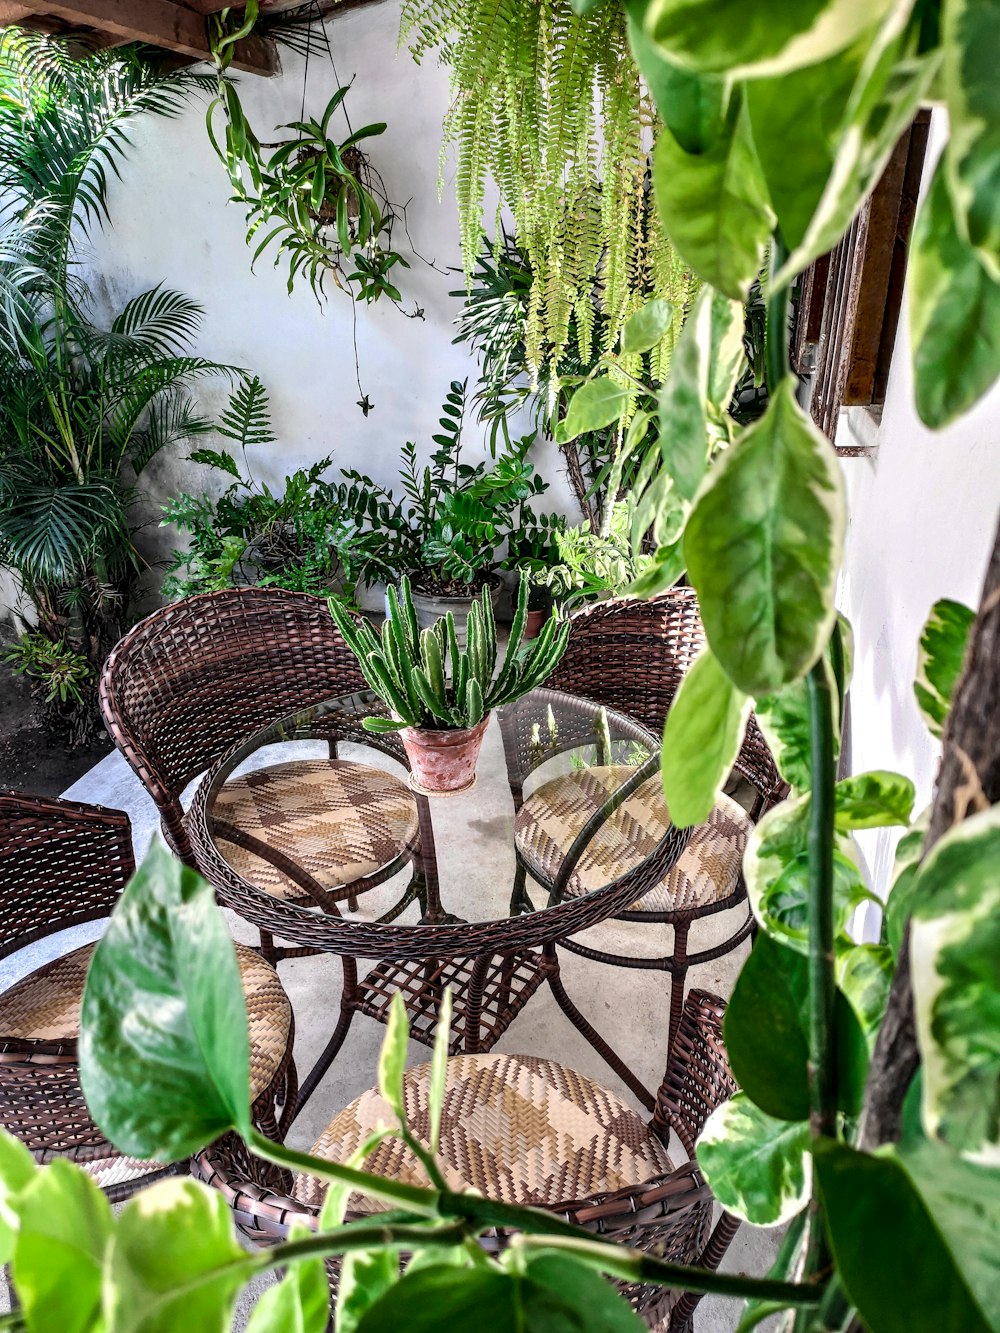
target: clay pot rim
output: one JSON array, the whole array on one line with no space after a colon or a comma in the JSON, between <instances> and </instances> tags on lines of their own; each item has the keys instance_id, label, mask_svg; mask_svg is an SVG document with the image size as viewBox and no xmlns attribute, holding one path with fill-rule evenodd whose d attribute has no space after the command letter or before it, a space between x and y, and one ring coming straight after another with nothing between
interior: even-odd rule
<instances>
[{"instance_id":1,"label":"clay pot rim","mask_svg":"<svg viewBox=\"0 0 1000 1333\"><path fill-rule=\"evenodd\" d=\"M445 745L451 743L457 743L460 739L469 738L478 733L484 732L490 720L492 710L486 712L479 722L470 727L461 728L445 726L435 727L417 727L409 726L400 729L398 733L401 737L405 735L417 736L424 745ZM425 742L424 737L434 738Z\"/></svg>"}]
</instances>

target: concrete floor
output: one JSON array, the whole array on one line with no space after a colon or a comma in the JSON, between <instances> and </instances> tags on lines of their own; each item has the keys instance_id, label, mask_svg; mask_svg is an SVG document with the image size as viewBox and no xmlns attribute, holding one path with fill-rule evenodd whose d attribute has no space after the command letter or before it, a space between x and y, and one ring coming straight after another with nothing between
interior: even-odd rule
<instances>
[{"instance_id":1,"label":"concrete floor","mask_svg":"<svg viewBox=\"0 0 1000 1333\"><path fill-rule=\"evenodd\" d=\"M470 920L504 913L514 860L505 829L513 821L501 749L494 725L484 747L476 788L468 795L434 801L435 830L445 906ZM662 1074L670 982L663 973L613 969L565 953L562 971L567 990L594 1025L608 1037L646 1084L655 1088ZM383 1027L358 1015L335 1063L288 1135L290 1144L308 1149L335 1112L373 1084ZM603 1082L635 1104L627 1090L558 1009L547 988L540 989L503 1037L497 1049L552 1057ZM308 1070L327 1039L338 1009L339 965L331 956L282 962L279 971L296 1013L296 1061L301 1075ZM126 810L131 817L136 854L140 860L157 829L155 806L117 751L108 756L64 793L68 797ZM593 941L625 953L656 955L671 948L669 927L607 924L590 933ZM724 1269L765 1274L777 1249L778 1233L742 1227L723 1265ZM689 973L689 984L728 996L747 950L745 943L735 952ZM698 1333L722 1333L736 1328L740 1304L720 1299L705 1299L694 1318ZM702 948L732 932L739 918L728 912L696 924L692 930L691 949ZM44 941L24 971L37 967L47 945L54 954L81 943L85 926L70 940ZM254 941L255 932L229 913L235 937ZM427 1059L427 1049L413 1042L410 1057L414 1063ZM236 1328L244 1326L249 1301L244 1298ZM5 963L4 988L18 977ZM356 756L371 761L371 750Z\"/></svg>"}]
</instances>

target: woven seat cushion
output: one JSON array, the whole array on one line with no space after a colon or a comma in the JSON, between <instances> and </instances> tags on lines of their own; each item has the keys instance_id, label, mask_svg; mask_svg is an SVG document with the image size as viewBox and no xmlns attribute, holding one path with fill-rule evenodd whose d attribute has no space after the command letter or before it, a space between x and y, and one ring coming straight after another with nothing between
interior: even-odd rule
<instances>
[{"instance_id":1,"label":"woven seat cushion","mask_svg":"<svg viewBox=\"0 0 1000 1333\"><path fill-rule=\"evenodd\" d=\"M335 889L376 873L412 845L418 832L417 808L412 793L400 778L369 766L335 759L318 759L284 763L251 772L226 783L216 796L213 811L216 820L230 823L296 863L325 889ZM263 891L288 900L307 897L302 888L258 855L224 839L217 826L216 839L220 853L240 876Z\"/></svg>"},{"instance_id":2,"label":"woven seat cushion","mask_svg":"<svg viewBox=\"0 0 1000 1333\"><path fill-rule=\"evenodd\" d=\"M4 1037L28 1040L61 1041L79 1037L80 1011L86 975L96 944L89 944L40 968L0 996L0 1023ZM251 1099L255 1099L270 1086L286 1052L291 1022L291 1006L274 969L249 947L236 943L237 958L247 1003L251 1053Z\"/></svg>"},{"instance_id":3,"label":"woven seat cushion","mask_svg":"<svg viewBox=\"0 0 1000 1333\"><path fill-rule=\"evenodd\" d=\"M589 819L632 773L620 766L597 766L566 774L541 785L525 801L515 820L515 843L529 871L546 884L555 880L564 857ZM667 912L692 910L723 901L736 890L745 846L753 824L743 809L733 800L721 795L707 822L693 830L684 852L662 881L631 906L630 910ZM598 830L571 875L565 893L574 897L599 889L633 869L651 854L669 827L669 814L663 798L661 779L657 773L636 789Z\"/></svg>"},{"instance_id":4,"label":"woven seat cushion","mask_svg":"<svg viewBox=\"0 0 1000 1333\"><path fill-rule=\"evenodd\" d=\"M586 1077L550 1060L502 1054L456 1056L449 1060L440 1139L440 1158L447 1183L455 1190L474 1188L490 1198L516 1204L549 1207L643 1183L673 1170L665 1148L639 1116L613 1094ZM312 1154L345 1163L378 1125L394 1125L396 1118L376 1090L369 1090L337 1115L314 1145ZM425 1186L430 1183L414 1156L396 1138L385 1139L366 1160L364 1169L411 1184ZM431 1065L427 1063L405 1071L404 1095L407 1120L417 1139L426 1144L428 1136L428 1096ZM319 1206L327 1185L313 1176L299 1176L294 1193L305 1202ZM355 1193L347 1203L351 1212L383 1212L383 1204Z\"/></svg>"}]
</instances>

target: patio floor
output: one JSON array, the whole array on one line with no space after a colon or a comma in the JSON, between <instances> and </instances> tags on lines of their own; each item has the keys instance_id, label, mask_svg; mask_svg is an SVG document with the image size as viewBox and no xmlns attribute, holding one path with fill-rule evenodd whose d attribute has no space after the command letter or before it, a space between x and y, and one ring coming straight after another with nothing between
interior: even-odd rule
<instances>
[{"instance_id":1,"label":"patio floor","mask_svg":"<svg viewBox=\"0 0 1000 1333\"><path fill-rule=\"evenodd\" d=\"M615 969L563 953L563 977L569 994L649 1087L658 1085L664 1061L669 979L658 973ZM289 1134L289 1143L307 1150L336 1111L373 1084L383 1026L358 1015L337 1059ZM630 1094L559 1010L549 990L543 986L500 1041L497 1049L554 1058L595 1078L633 1102ZM336 1016L339 999L339 966L334 956L283 961L279 971L294 1008L296 1027L295 1057L301 1073L308 1070L326 1041ZM114 751L65 792L67 797L126 810L131 818L137 859L141 859L157 829L156 809L120 754ZM589 936L625 953L663 953L671 947L669 927L609 923ZM743 1227L731 1247L722 1268L764 1274L772 1263L780 1234ZM748 947L745 943L734 953L689 972L689 984L728 996ZM740 1303L706 1297L695 1315L697 1333L729 1333L738 1323ZM694 924L690 947L700 948L725 937L736 925L731 912ZM461 861L470 897L489 880L490 868L467 856ZM37 946L56 955L78 945L94 927L84 927ZM256 931L228 913L235 936L255 943ZM481 765L503 765L500 745L484 750ZM427 1060L427 1048L411 1042L411 1062ZM250 1301L244 1296L236 1328L242 1328ZM463 849L438 846L439 856L462 855ZM3 982L11 985L17 978L12 969ZM38 954L26 970L39 965ZM475 804L475 792L464 799Z\"/></svg>"}]
</instances>

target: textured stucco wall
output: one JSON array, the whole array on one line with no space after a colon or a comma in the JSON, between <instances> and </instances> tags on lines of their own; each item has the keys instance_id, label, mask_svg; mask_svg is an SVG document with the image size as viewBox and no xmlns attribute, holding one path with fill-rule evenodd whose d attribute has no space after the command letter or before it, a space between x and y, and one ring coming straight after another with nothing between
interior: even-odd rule
<instances>
[{"instance_id":1,"label":"textured stucco wall","mask_svg":"<svg viewBox=\"0 0 1000 1333\"><path fill-rule=\"evenodd\" d=\"M872 445L871 457L843 459L849 502L849 523L839 601L854 627L856 651L852 697L853 771L887 767L910 775L917 784L917 810L930 802L940 751L919 716L912 689L919 635L933 602L946 596L976 607L1000 509L1000 387L995 387L972 412L944 431L930 432L915 415L905 302L881 421L877 426L863 409L848 409L841 418L838 443ZM874 830L860 836L874 885L883 892L888 888L898 830ZM945 127L936 115L925 180L943 142Z\"/></svg>"}]
</instances>

